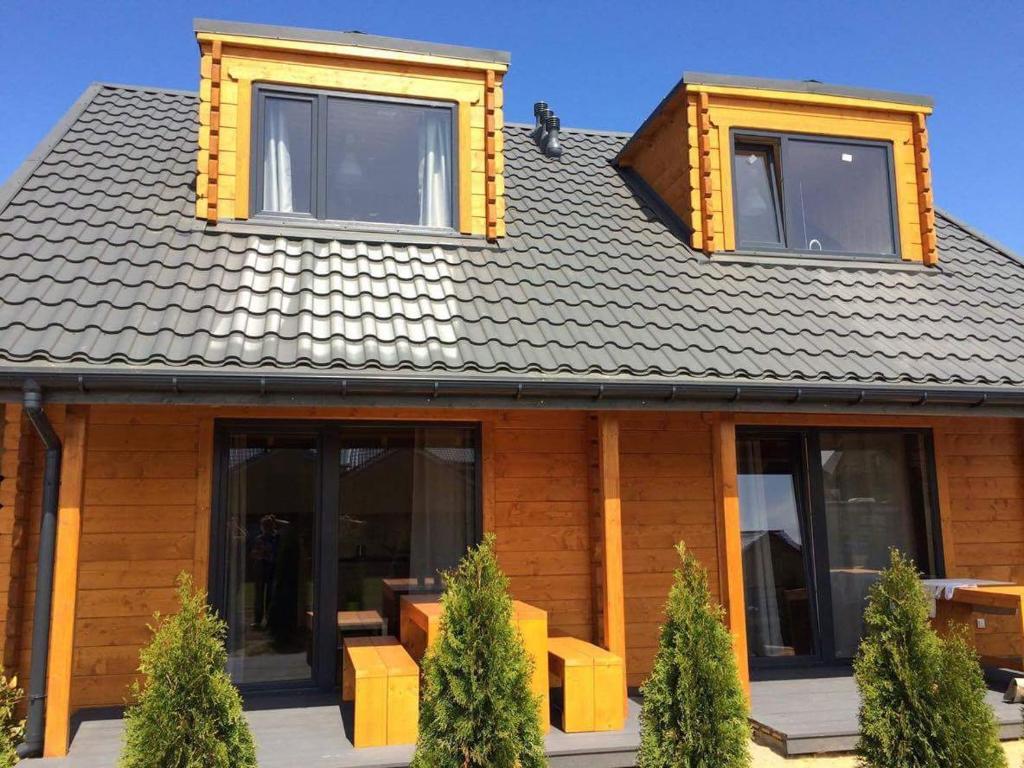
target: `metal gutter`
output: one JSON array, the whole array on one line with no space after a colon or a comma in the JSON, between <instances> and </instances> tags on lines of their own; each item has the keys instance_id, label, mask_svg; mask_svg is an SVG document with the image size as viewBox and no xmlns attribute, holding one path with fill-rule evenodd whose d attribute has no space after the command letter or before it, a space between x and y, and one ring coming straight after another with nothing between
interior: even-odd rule
<instances>
[{"instance_id":1,"label":"metal gutter","mask_svg":"<svg viewBox=\"0 0 1024 768\"><path fill-rule=\"evenodd\" d=\"M456 407L546 407L589 409L674 409L735 411L774 410L814 412L899 412L912 413L950 411L991 415L996 411L1024 416L1024 388L993 386L847 384L820 382L761 383L730 380L685 380L557 379L537 377L434 376L412 373L381 374L316 372L298 373L169 369L158 371L129 368L92 372L82 370L39 367L20 371L0 371L0 399L11 399L29 379L46 388L50 399L57 402L206 404L422 405Z\"/></svg>"},{"instance_id":2,"label":"metal gutter","mask_svg":"<svg viewBox=\"0 0 1024 768\"><path fill-rule=\"evenodd\" d=\"M28 708L24 739L17 747L18 758L39 757L43 752L45 723L45 706L50 628L52 616L52 597L62 452L62 445L43 408L42 389L34 382L26 380L23 391L24 412L34 427L45 449L44 479L36 580L28 696Z\"/></svg>"}]
</instances>

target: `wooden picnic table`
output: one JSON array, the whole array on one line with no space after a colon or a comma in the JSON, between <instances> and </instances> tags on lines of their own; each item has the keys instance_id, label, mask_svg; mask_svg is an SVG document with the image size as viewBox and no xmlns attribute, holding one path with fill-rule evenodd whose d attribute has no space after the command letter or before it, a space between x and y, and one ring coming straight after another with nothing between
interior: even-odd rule
<instances>
[{"instance_id":1,"label":"wooden picnic table","mask_svg":"<svg viewBox=\"0 0 1024 768\"><path fill-rule=\"evenodd\" d=\"M950 596L936 602L936 614L932 624L940 633L945 631L950 621L966 625L968 629L968 635L985 666L1004 667L1024 672L1024 587L1010 584L979 584L953 588Z\"/></svg>"},{"instance_id":2,"label":"wooden picnic table","mask_svg":"<svg viewBox=\"0 0 1024 768\"><path fill-rule=\"evenodd\" d=\"M540 697L540 715L543 731L547 732L550 727L548 661L548 628L547 611L520 601L513 601L513 624L520 631L527 654L533 659L534 665L531 687L533 694ZM439 635L442 607L436 596L412 594L401 597L400 637L402 644L418 664L426 651L436 640Z\"/></svg>"}]
</instances>

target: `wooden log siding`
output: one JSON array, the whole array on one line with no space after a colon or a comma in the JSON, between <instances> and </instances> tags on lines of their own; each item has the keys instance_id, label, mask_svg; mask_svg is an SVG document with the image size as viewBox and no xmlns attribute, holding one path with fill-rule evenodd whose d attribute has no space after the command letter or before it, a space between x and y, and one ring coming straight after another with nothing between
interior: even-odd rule
<instances>
[{"instance_id":1,"label":"wooden log siding","mask_svg":"<svg viewBox=\"0 0 1024 768\"><path fill-rule=\"evenodd\" d=\"M594 580L587 414L536 410L495 411L327 409L91 406L86 460L71 692L71 708L122 704L154 611L174 610L174 581L179 571L205 567L205 547L195 536L210 457L201 453L212 418L440 419L484 423L486 467L483 492L488 527L497 533L499 559L508 574L515 597L548 610L552 634L569 634L594 643L599 616L593 608ZM708 569L712 593L721 596L712 451L712 417L698 413L618 413L628 684L639 685L651 669L664 604L677 562L671 543L683 539ZM761 414L736 416L737 423L816 423L852 426L934 426L942 448L939 472L946 488L943 530L952 574L1024 581L1024 434L1018 421L1002 419L843 418ZM25 545L26 573L19 604L32 605L41 495L42 449L32 437L26 486ZM27 681L31 610L20 612L15 661L23 681ZM47 408L58 434L64 435L64 407ZM8 457L12 435L9 414L3 435ZM8 492L6 476L0 494Z\"/></svg>"},{"instance_id":2,"label":"wooden log siding","mask_svg":"<svg viewBox=\"0 0 1024 768\"><path fill-rule=\"evenodd\" d=\"M683 540L708 570L711 589L716 598L720 593L713 485L710 425L698 414L637 414L624 414L620 420L620 438L624 576L628 685L639 686L649 673L657 646L664 605L679 560L672 544Z\"/></svg>"},{"instance_id":3,"label":"wooden log siding","mask_svg":"<svg viewBox=\"0 0 1024 768\"><path fill-rule=\"evenodd\" d=\"M7 670L17 669L19 661L19 641L21 621L25 610L24 595L26 580L28 527L28 519L32 482L33 459L32 430L18 405L8 404L3 407L2 434L0 445L0 575L0 642L3 646L0 661Z\"/></svg>"}]
</instances>

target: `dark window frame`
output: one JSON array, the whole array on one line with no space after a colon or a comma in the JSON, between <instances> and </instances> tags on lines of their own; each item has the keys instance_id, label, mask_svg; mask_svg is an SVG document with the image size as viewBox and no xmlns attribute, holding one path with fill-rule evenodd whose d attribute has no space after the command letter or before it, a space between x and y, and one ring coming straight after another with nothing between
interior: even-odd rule
<instances>
[{"instance_id":1,"label":"dark window frame","mask_svg":"<svg viewBox=\"0 0 1024 768\"><path fill-rule=\"evenodd\" d=\"M730 132L730 169L732 188L733 226L737 250L781 256L838 258L868 261L897 262L902 259L894 153L892 141L850 138L806 133L768 131L732 128ZM786 175L787 149L791 142L805 142L881 148L885 151L887 170L886 175L890 217L890 228L894 249L893 253L883 254L833 250L814 250L791 247L789 242L792 211L786 189ZM769 146L774 151L773 166L776 176L772 184L776 199L776 217L781 221L782 246L743 240L738 224L738 194L735 173L735 162L737 146Z\"/></svg>"},{"instance_id":2,"label":"dark window frame","mask_svg":"<svg viewBox=\"0 0 1024 768\"><path fill-rule=\"evenodd\" d=\"M249 188L253 220L280 223L304 223L313 222L362 231L439 233L447 235L459 232L459 180L460 172L458 103L448 101L370 94L341 90L254 83L252 87L251 148ZM392 222L334 219L326 217L326 174L324 167L327 138L327 104L329 99L388 103L445 110L450 113L452 138L450 200L451 226L440 227ZM311 212L282 212L263 209L264 192L265 116L265 102L268 97L309 101L312 105Z\"/></svg>"},{"instance_id":3,"label":"dark window frame","mask_svg":"<svg viewBox=\"0 0 1024 768\"><path fill-rule=\"evenodd\" d=\"M808 571L812 607L816 614L811 618L816 653L802 657L749 657L751 671L759 676L781 668L849 667L853 660L835 656L831 591L829 575L830 557L826 524L823 471L820 462L820 438L823 433L893 433L920 438L922 451L922 473L920 492L923 510L921 534L934 579L946 577L934 433L931 428L888 426L869 427L829 426L746 425L739 423L736 428L738 440L745 437L787 436L800 442L802 495L806 502L801 528L805 523L808 534L805 567Z\"/></svg>"},{"instance_id":4,"label":"dark window frame","mask_svg":"<svg viewBox=\"0 0 1024 768\"><path fill-rule=\"evenodd\" d=\"M310 679L241 683L237 685L243 693L266 693L312 690L333 691L337 686L336 624L319 620L325 611L322 606L337 606L337 563L336 558L338 511L341 500L338 474L331 471L338 459L342 434L346 429L457 428L471 432L476 453L474 506L471 517L472 543L481 543L484 535L483 458L484 442L482 423L478 421L430 420L231 419L215 419L213 440L214 460L208 575L208 601L221 617L227 617L228 593L227 569L229 565L227 548L228 492L226 477L229 440L232 433L280 434L316 436L319 454L317 512L313 574L316 606L313 633L315 640ZM327 615L333 615L336 609L326 609Z\"/></svg>"}]
</instances>

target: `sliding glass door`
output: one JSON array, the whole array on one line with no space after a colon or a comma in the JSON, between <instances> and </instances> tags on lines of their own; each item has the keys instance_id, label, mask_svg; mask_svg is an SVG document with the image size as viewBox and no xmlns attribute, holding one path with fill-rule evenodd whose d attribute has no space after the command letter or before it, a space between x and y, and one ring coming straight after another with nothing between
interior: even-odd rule
<instances>
[{"instance_id":1,"label":"sliding glass door","mask_svg":"<svg viewBox=\"0 0 1024 768\"><path fill-rule=\"evenodd\" d=\"M225 514L223 537L228 554L224 561L224 605L222 613L228 622L229 671L236 682L262 684L311 680L314 563L319 502L320 440L316 434L257 430L233 431L224 443L222 465Z\"/></svg>"},{"instance_id":2,"label":"sliding glass door","mask_svg":"<svg viewBox=\"0 0 1024 768\"><path fill-rule=\"evenodd\" d=\"M739 488L749 652L754 665L846 661L854 656L863 631L863 611L869 589L889 560L889 549L895 547L913 558L923 574L938 575L937 536L933 522L931 463L928 435L920 430L741 430L737 439Z\"/></svg>"},{"instance_id":3,"label":"sliding glass door","mask_svg":"<svg viewBox=\"0 0 1024 768\"><path fill-rule=\"evenodd\" d=\"M749 436L738 441L738 470L748 643L751 656L757 659L812 656L816 650L810 583L808 546L810 538L806 529L805 489L802 446L797 434Z\"/></svg>"},{"instance_id":4,"label":"sliding glass door","mask_svg":"<svg viewBox=\"0 0 1024 768\"><path fill-rule=\"evenodd\" d=\"M211 597L228 625L229 672L236 683L263 688L315 686L327 689L337 684L338 653L344 637L398 633L398 603L404 594L441 591L441 572L454 566L479 535L478 429L475 425L254 422L217 425L217 497L211 541Z\"/></svg>"},{"instance_id":5,"label":"sliding glass door","mask_svg":"<svg viewBox=\"0 0 1024 768\"><path fill-rule=\"evenodd\" d=\"M921 572L932 576L937 568L930 543L932 522L928 477L925 468L926 446L922 433L891 432L827 431L819 434L817 449L820 469L822 514L826 533L833 648L835 658L848 659L854 657L863 629L863 610L868 592L880 571L889 564L889 548L895 548L913 558Z\"/></svg>"}]
</instances>

